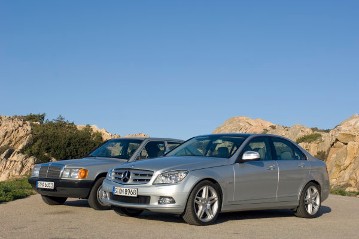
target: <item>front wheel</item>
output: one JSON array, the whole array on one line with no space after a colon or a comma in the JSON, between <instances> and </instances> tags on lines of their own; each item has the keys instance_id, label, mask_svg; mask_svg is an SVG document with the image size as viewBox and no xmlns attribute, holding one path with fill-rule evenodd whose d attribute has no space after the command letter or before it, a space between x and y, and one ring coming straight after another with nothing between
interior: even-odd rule
<instances>
[{"instance_id":1,"label":"front wheel","mask_svg":"<svg viewBox=\"0 0 359 239\"><path fill-rule=\"evenodd\" d=\"M301 194L299 201L299 205L295 211L295 215L299 217L308 218L313 218L317 216L318 215L321 204L321 195L320 188L317 184L310 182L304 188Z\"/></svg>"},{"instance_id":2,"label":"front wheel","mask_svg":"<svg viewBox=\"0 0 359 239\"><path fill-rule=\"evenodd\" d=\"M95 182L90 192L88 200L90 207L96 210L109 210L111 207L103 202L104 194L105 193L102 188L102 182L104 181L105 177L101 177Z\"/></svg>"},{"instance_id":3,"label":"front wheel","mask_svg":"<svg viewBox=\"0 0 359 239\"><path fill-rule=\"evenodd\" d=\"M122 216L126 216L135 217L140 215L143 211L144 210L130 208L118 207L114 206L113 209L116 213Z\"/></svg>"},{"instance_id":4,"label":"front wheel","mask_svg":"<svg viewBox=\"0 0 359 239\"><path fill-rule=\"evenodd\" d=\"M219 185L213 183L209 181L202 181L194 187L188 199L185 211L182 217L188 224L197 225L209 225L213 223L217 218L220 212L221 206L221 200L220 189Z\"/></svg>"},{"instance_id":5,"label":"front wheel","mask_svg":"<svg viewBox=\"0 0 359 239\"><path fill-rule=\"evenodd\" d=\"M59 197L49 196L41 195L42 199L46 204L51 205L63 205L67 199L67 197Z\"/></svg>"}]
</instances>

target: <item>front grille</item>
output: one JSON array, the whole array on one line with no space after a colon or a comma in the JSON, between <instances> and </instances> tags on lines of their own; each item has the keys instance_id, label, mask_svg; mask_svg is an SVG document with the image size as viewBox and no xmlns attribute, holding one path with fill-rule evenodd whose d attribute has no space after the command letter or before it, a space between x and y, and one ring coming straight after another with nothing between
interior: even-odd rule
<instances>
[{"instance_id":1,"label":"front grille","mask_svg":"<svg viewBox=\"0 0 359 239\"><path fill-rule=\"evenodd\" d=\"M60 178L60 174L62 169L62 166L50 165L46 165L48 166L43 166L40 168L39 175L40 178Z\"/></svg>"},{"instance_id":2,"label":"front grille","mask_svg":"<svg viewBox=\"0 0 359 239\"><path fill-rule=\"evenodd\" d=\"M146 204L146 205L150 203L150 196L145 196L131 197L125 196L113 195L111 192L110 194L110 199L116 201L125 203L142 204Z\"/></svg>"},{"instance_id":3,"label":"front grille","mask_svg":"<svg viewBox=\"0 0 359 239\"><path fill-rule=\"evenodd\" d=\"M116 182L122 184L144 184L148 183L151 179L153 175L152 171L141 170L131 169L115 169L113 175L112 179Z\"/></svg>"}]
</instances>

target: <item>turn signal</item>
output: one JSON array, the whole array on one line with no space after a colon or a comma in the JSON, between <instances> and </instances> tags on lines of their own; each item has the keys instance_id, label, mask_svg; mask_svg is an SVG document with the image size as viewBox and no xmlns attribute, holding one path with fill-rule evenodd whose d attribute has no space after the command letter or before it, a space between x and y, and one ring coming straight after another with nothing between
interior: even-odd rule
<instances>
[{"instance_id":1,"label":"turn signal","mask_svg":"<svg viewBox=\"0 0 359 239\"><path fill-rule=\"evenodd\" d=\"M88 175L88 170L86 169L80 169L78 173L78 178L81 179L85 179Z\"/></svg>"}]
</instances>

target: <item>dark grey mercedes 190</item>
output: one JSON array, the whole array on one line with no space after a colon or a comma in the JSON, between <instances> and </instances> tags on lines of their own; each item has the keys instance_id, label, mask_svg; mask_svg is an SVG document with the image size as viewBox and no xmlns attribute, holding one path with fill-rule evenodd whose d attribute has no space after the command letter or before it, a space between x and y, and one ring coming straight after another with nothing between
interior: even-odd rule
<instances>
[{"instance_id":1,"label":"dark grey mercedes 190","mask_svg":"<svg viewBox=\"0 0 359 239\"><path fill-rule=\"evenodd\" d=\"M103 183L104 201L112 206L119 215L137 216L144 210L182 215L183 219L189 224L200 225L207 225L213 223L220 212L281 208L293 210L296 216L310 218L318 216L321 203L329 196L329 181L325 163L315 158L297 144L283 137L273 135L241 134L219 134L193 137L167 154L166 157L124 164L109 171Z\"/></svg>"},{"instance_id":2,"label":"dark grey mercedes 190","mask_svg":"<svg viewBox=\"0 0 359 239\"><path fill-rule=\"evenodd\" d=\"M29 182L37 192L41 195L44 202L50 205L64 204L68 197L75 198L87 198L90 206L95 209L100 210L108 209L111 207L102 201L102 183L107 173L108 169L124 163L151 158L158 157L182 143L182 140L166 138L121 138L117 139L112 139L107 141L92 152L86 157L82 159L64 160L40 164L36 164L33 169Z\"/></svg>"}]
</instances>

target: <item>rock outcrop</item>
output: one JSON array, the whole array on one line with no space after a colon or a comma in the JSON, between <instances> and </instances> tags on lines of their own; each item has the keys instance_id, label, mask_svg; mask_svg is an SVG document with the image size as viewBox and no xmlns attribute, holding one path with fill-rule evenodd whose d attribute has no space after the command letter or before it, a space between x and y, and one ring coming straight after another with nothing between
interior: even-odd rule
<instances>
[{"instance_id":1,"label":"rock outcrop","mask_svg":"<svg viewBox=\"0 0 359 239\"><path fill-rule=\"evenodd\" d=\"M32 136L32 130L30 122L25 121L19 118L15 117L0 116L0 159L0 182L12 178L14 178L29 174L31 169L35 162L35 157L29 157L19 152L25 147L25 146L31 142Z\"/></svg>"},{"instance_id":2,"label":"rock outcrop","mask_svg":"<svg viewBox=\"0 0 359 239\"><path fill-rule=\"evenodd\" d=\"M25 175L29 175L33 166L36 161L36 157L29 157L26 155L21 153L21 150L26 146L31 143L32 139L32 127L30 122L26 121L20 117L16 117L0 116L0 181L4 181L9 179L21 177ZM120 136L115 134L111 134L104 129L100 129L96 126L92 124L91 129L95 132L99 132L104 140L107 140L111 138L119 138ZM76 126L81 130L87 126Z\"/></svg>"},{"instance_id":3,"label":"rock outcrop","mask_svg":"<svg viewBox=\"0 0 359 239\"><path fill-rule=\"evenodd\" d=\"M270 122L260 119L253 119L246 117L234 117L228 120L221 126L214 130L214 133L255 133L274 134L283 136L289 138L294 141L301 141L300 145L307 150L313 155L326 161L332 187L340 187L344 188L348 191L359 191L359 115L354 115L337 126L332 130L320 130L316 128L310 128L300 125L296 125L289 127L274 124ZM313 139L301 140L307 136L316 135Z\"/></svg>"},{"instance_id":4,"label":"rock outcrop","mask_svg":"<svg viewBox=\"0 0 359 239\"><path fill-rule=\"evenodd\" d=\"M143 133L136 133L132 134L129 134L125 136L123 136L128 138L130 137L141 138L146 138L151 137L147 134Z\"/></svg>"},{"instance_id":5,"label":"rock outcrop","mask_svg":"<svg viewBox=\"0 0 359 239\"><path fill-rule=\"evenodd\" d=\"M328 171L330 175L332 185L334 185L346 188L347 191L359 191L359 115L355 115L350 118L344 121L336 127L331 131L332 142L326 162L328 167Z\"/></svg>"}]
</instances>

